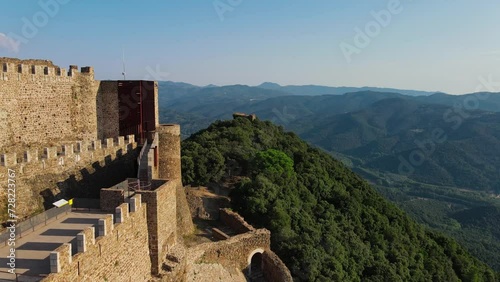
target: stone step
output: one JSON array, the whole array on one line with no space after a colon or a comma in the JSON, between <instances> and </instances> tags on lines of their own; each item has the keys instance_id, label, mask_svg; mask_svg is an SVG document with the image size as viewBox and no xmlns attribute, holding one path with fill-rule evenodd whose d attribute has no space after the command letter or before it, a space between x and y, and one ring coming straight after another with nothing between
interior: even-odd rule
<instances>
[{"instance_id":1,"label":"stone step","mask_svg":"<svg viewBox=\"0 0 500 282\"><path fill-rule=\"evenodd\" d=\"M179 263L169 260L165 260L162 265L162 269L168 272L172 272L179 264Z\"/></svg>"},{"instance_id":2,"label":"stone step","mask_svg":"<svg viewBox=\"0 0 500 282\"><path fill-rule=\"evenodd\" d=\"M254 270L249 277L248 277L250 281L255 282L265 282L264 275L262 271L260 270Z\"/></svg>"},{"instance_id":3,"label":"stone step","mask_svg":"<svg viewBox=\"0 0 500 282\"><path fill-rule=\"evenodd\" d=\"M169 251L165 256L165 258L162 265L162 269L165 271L170 272L174 271L175 269L180 263L184 258L186 251L184 247L180 244L177 244L171 249Z\"/></svg>"}]
</instances>

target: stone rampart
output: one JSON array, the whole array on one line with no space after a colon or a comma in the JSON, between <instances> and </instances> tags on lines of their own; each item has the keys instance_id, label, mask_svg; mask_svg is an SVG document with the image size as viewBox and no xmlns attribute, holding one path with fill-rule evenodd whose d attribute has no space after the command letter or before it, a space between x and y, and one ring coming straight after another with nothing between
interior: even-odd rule
<instances>
[{"instance_id":1,"label":"stone rampart","mask_svg":"<svg viewBox=\"0 0 500 282\"><path fill-rule=\"evenodd\" d=\"M0 175L7 175L8 169L16 172L16 213L22 218L30 215L45 208L50 208L53 201L59 198L79 197L84 198L99 198L99 188L109 187L116 183L116 179L125 178L128 170L133 171L134 165L133 160L136 156L137 144L134 140L134 136L120 137L102 142L101 140L94 140L90 142L82 141L51 147L37 149L31 148L27 150L20 156L15 153L0 154ZM6 205L7 197L7 189L0 189L0 205ZM5 219L6 214L2 214L0 219Z\"/></svg>"},{"instance_id":2,"label":"stone rampart","mask_svg":"<svg viewBox=\"0 0 500 282\"><path fill-rule=\"evenodd\" d=\"M51 61L39 60L23 60L7 58L0 58L0 130L2 134L0 138L0 151L16 152L19 147L40 146L70 140L79 140L90 141L98 138L117 137L119 118L117 82L103 82L94 80L94 69L90 67L83 67L79 70L77 66L71 66L67 69L56 66Z\"/></svg>"},{"instance_id":3,"label":"stone rampart","mask_svg":"<svg viewBox=\"0 0 500 282\"><path fill-rule=\"evenodd\" d=\"M87 228L77 235L78 253L71 256L71 244L65 244L55 250L50 256L51 273L43 281L63 282L70 281L150 281L151 265L149 259L146 212L146 206L141 203L141 195L135 195L130 205L125 203L118 207L113 220L113 215L99 221L98 230L99 237L95 238L94 226Z\"/></svg>"}]
</instances>

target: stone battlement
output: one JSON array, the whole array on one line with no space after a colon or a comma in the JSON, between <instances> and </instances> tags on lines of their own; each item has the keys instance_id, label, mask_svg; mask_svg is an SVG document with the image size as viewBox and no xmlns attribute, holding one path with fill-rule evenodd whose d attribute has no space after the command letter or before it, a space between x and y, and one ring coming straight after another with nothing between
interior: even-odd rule
<instances>
[{"instance_id":1,"label":"stone battlement","mask_svg":"<svg viewBox=\"0 0 500 282\"><path fill-rule=\"evenodd\" d=\"M75 77L79 75L84 75L94 80L94 69L91 67L82 67L79 72L78 66L72 65L67 69L54 65L51 61L37 60L22 60L6 58L0 58L1 74L1 80L27 80L58 81Z\"/></svg>"},{"instance_id":2,"label":"stone battlement","mask_svg":"<svg viewBox=\"0 0 500 282\"><path fill-rule=\"evenodd\" d=\"M124 203L117 207L114 214L110 214L104 218L99 220L97 227L88 227L76 235L77 253L73 255L71 251L71 243L63 244L50 254L50 266L51 274L41 281L96 281L100 279L107 281L147 281L150 276L150 260L145 259L148 255L148 249L147 245L148 237L145 229L147 225L146 214L146 204L142 204L141 195L137 194L130 198L130 203ZM134 268L129 267L129 261L133 261Z\"/></svg>"},{"instance_id":3,"label":"stone battlement","mask_svg":"<svg viewBox=\"0 0 500 282\"><path fill-rule=\"evenodd\" d=\"M70 66L66 69L55 65L50 61L40 60L23 60L8 58L0 58L0 129L3 133L0 137L0 151L18 151L20 146L46 144L63 140L92 140L98 138L115 137L119 135L116 131L104 129L101 123L105 122L111 125L119 123L118 115L112 117L106 114L111 111L118 111L118 101L108 101L118 95L112 91L104 92L99 81L94 80L94 71L92 67L84 67L80 69L76 66ZM98 109L97 105L103 103L107 106ZM102 117L107 117L107 121L102 121Z\"/></svg>"},{"instance_id":4,"label":"stone battlement","mask_svg":"<svg viewBox=\"0 0 500 282\"><path fill-rule=\"evenodd\" d=\"M94 140L89 142L79 141L71 144L67 143L58 147L46 147L40 151L37 149L29 149L24 152L23 156L19 156L15 153L6 153L0 155L0 166L6 167L22 171L23 167L27 166L34 166L43 169L50 167L62 167L71 163L75 164L87 160L95 160L97 156L115 153L120 150L125 152L135 148L137 146L134 135L128 135L127 137L121 136L114 138L107 138L103 140Z\"/></svg>"}]
</instances>

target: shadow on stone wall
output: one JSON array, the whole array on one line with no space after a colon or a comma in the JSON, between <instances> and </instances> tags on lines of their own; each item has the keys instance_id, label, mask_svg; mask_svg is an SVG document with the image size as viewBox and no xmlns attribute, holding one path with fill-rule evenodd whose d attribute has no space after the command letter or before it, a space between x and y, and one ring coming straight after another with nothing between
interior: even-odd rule
<instances>
[{"instance_id":1,"label":"shadow on stone wall","mask_svg":"<svg viewBox=\"0 0 500 282\"><path fill-rule=\"evenodd\" d=\"M38 193L43 199L43 203L44 209L49 209L53 207L52 203L60 199L85 198L100 199L100 189L110 187L129 178L137 177L137 164L136 160L138 153L138 149L135 149L125 154L118 152L114 160L109 156L105 157L104 162L94 162L90 165L71 174L63 181L59 181L56 183L59 193L54 194L53 189L47 188ZM51 175L44 175L44 179L50 181Z\"/></svg>"}]
</instances>

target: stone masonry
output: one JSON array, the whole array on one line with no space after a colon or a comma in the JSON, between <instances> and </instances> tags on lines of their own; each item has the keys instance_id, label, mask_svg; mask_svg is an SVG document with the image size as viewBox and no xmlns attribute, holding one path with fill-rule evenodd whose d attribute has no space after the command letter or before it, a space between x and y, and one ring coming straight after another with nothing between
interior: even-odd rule
<instances>
[{"instance_id":1,"label":"stone masonry","mask_svg":"<svg viewBox=\"0 0 500 282\"><path fill-rule=\"evenodd\" d=\"M243 273L250 275L255 266L267 281L293 281L290 273L279 257L270 250L270 232L265 229L255 229L236 213L229 210L220 210L220 220L238 233L232 237L218 229L220 241L203 243L187 249L183 244L183 236L191 233L194 228L181 179L180 126L172 124L160 125L158 121L158 97L156 81L154 94L156 131L147 151L147 179L129 179L130 174L137 175L139 148L134 135L119 136L120 107L118 101L118 81L95 81L93 68L72 66L65 70L46 60L25 60L0 58L0 139L0 175L7 175L9 168L16 171L17 199L25 204L15 209L20 217L26 217L50 206L54 199L75 196L94 198L100 197L101 210L107 214L93 227L89 227L76 235L75 242L78 252L73 255L71 243L63 244L50 253L50 274L42 281L185 281L190 277L204 277L207 281L218 280L223 273L240 280ZM0 205L6 206L5 188L0 193ZM198 273L202 269L216 269L220 274ZM141 184L130 190L133 180ZM261 262L252 266L254 259Z\"/></svg>"},{"instance_id":2,"label":"stone masonry","mask_svg":"<svg viewBox=\"0 0 500 282\"><path fill-rule=\"evenodd\" d=\"M80 72L76 66L71 66L68 70L53 65L51 61L31 60L24 61L16 59L0 58L0 64L3 68L0 72L0 129L3 133L0 138L0 151L11 152L14 147L21 145L28 146L36 144L44 146L53 142L82 140L87 142L98 138L117 137L118 134L112 135L97 126L97 100L102 98L103 93L99 93L100 82L94 80L94 73L93 68L89 67L82 68ZM100 108L99 116L106 116L109 108ZM106 128L113 128L111 125Z\"/></svg>"},{"instance_id":3,"label":"stone masonry","mask_svg":"<svg viewBox=\"0 0 500 282\"><path fill-rule=\"evenodd\" d=\"M104 219L102 235L95 238L93 227L83 231L78 239L83 242L80 252L72 256L69 244L62 245L51 254L51 265L52 273L43 281L59 281L64 282L73 281L148 281L151 277L150 272L151 264L148 258L149 251L147 231L146 206L141 204L141 196L137 194L134 198L134 211L129 211L132 207L125 203L118 207L119 212L115 214L115 223L111 215ZM119 213L123 217L120 222L116 222L116 217Z\"/></svg>"}]
</instances>

